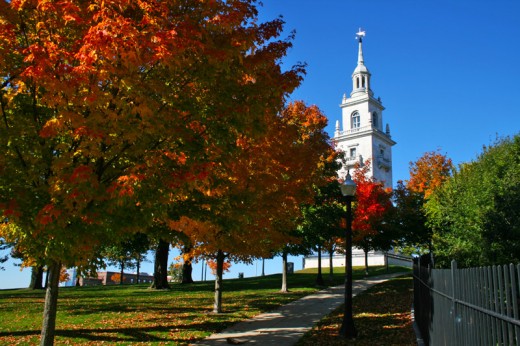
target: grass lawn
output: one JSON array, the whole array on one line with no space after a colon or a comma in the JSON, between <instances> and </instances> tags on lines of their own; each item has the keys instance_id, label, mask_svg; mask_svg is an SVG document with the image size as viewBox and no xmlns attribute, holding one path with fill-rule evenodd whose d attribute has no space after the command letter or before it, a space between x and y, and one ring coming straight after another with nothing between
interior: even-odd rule
<instances>
[{"instance_id":1,"label":"grass lawn","mask_svg":"<svg viewBox=\"0 0 520 346\"><path fill-rule=\"evenodd\" d=\"M216 315L212 313L214 283L210 281L187 285L173 284L171 290L150 290L147 285L106 286L61 288L59 296L55 344L83 344L96 345L106 343L123 345L128 344L185 345L222 330L237 322L277 307L316 291L320 288L315 286L316 270L304 270L289 276L288 283L290 293L283 294L278 292L281 286L281 275L277 274L264 277L224 280L223 307L224 313ZM0 345L27 345L38 344L40 332L45 291L19 290L0 290ZM328 273L324 274L324 278L329 284L338 285L344 282L343 268L337 268L333 280L328 282ZM386 273L385 267L371 268L370 275L377 275ZM361 278L364 272L362 268L354 268L354 278ZM390 267L390 272L403 271L400 267Z\"/></svg>"},{"instance_id":2,"label":"grass lawn","mask_svg":"<svg viewBox=\"0 0 520 346\"><path fill-rule=\"evenodd\" d=\"M354 340L345 340L340 338L338 334L343 316L343 305L320 322L298 342L297 346L354 345L360 346L397 345L404 346L417 344L415 335L412 328L411 309L413 294L413 284L411 275L394 279L372 287L353 298L353 312L354 322L359 336Z\"/></svg>"}]
</instances>

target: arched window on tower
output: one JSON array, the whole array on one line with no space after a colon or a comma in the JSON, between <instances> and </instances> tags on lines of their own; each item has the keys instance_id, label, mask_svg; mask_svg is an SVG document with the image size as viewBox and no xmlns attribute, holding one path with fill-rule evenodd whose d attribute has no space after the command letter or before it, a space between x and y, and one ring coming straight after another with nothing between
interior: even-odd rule
<instances>
[{"instance_id":1,"label":"arched window on tower","mask_svg":"<svg viewBox=\"0 0 520 346\"><path fill-rule=\"evenodd\" d=\"M372 115L372 126L376 128L379 128L379 118L377 113L375 112L373 112Z\"/></svg>"},{"instance_id":2,"label":"arched window on tower","mask_svg":"<svg viewBox=\"0 0 520 346\"><path fill-rule=\"evenodd\" d=\"M362 88L365 88L365 78L367 77L363 76L362 79Z\"/></svg>"},{"instance_id":3,"label":"arched window on tower","mask_svg":"<svg viewBox=\"0 0 520 346\"><path fill-rule=\"evenodd\" d=\"M353 113L352 112L351 119L351 129L356 129L360 127L360 116L358 112L357 111Z\"/></svg>"},{"instance_id":4,"label":"arched window on tower","mask_svg":"<svg viewBox=\"0 0 520 346\"><path fill-rule=\"evenodd\" d=\"M359 77L357 77L356 80L356 88L357 88L361 87L358 85L360 84L359 81Z\"/></svg>"}]
</instances>

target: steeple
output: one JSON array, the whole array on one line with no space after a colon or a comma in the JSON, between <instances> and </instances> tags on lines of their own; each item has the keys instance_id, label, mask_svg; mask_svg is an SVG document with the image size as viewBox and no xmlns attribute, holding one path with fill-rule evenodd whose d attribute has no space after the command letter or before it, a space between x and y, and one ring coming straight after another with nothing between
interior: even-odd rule
<instances>
[{"instance_id":1,"label":"steeple","mask_svg":"<svg viewBox=\"0 0 520 346\"><path fill-rule=\"evenodd\" d=\"M358 50L357 65L352 75L353 88L349 98L344 94L340 106L342 110L341 122L337 121L334 133L334 139L337 148L345 154L345 163L337 175L344 176L351 169L360 164L369 163L367 176L384 183L384 187L392 187L392 147L397 143L391 138L389 125L385 126L383 113L385 109L379 97L374 97L371 87L371 75L364 63L363 44L365 32L360 29L356 35L358 40Z\"/></svg>"},{"instance_id":2,"label":"steeple","mask_svg":"<svg viewBox=\"0 0 520 346\"><path fill-rule=\"evenodd\" d=\"M358 40L358 57L357 66L354 71L352 75L353 86L352 91L350 95L352 97L366 93L373 95L373 93L370 87L370 77L371 75L364 63L364 60L362 46L363 37L366 35L365 31L361 31L361 27L356 35Z\"/></svg>"},{"instance_id":3,"label":"steeple","mask_svg":"<svg viewBox=\"0 0 520 346\"><path fill-rule=\"evenodd\" d=\"M363 65L364 65L364 61L362 47L362 38L365 34L365 32L362 32L363 35L360 35L360 32L357 33L358 37L358 66Z\"/></svg>"}]
</instances>

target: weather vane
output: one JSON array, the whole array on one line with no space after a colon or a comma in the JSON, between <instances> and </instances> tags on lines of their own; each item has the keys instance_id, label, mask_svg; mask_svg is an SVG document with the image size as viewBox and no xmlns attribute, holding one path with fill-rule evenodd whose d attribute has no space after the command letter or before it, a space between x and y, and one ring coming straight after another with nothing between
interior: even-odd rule
<instances>
[{"instance_id":1,"label":"weather vane","mask_svg":"<svg viewBox=\"0 0 520 346\"><path fill-rule=\"evenodd\" d=\"M362 38L365 37L366 34L365 31L360 28L359 29L357 33L356 34L356 38L360 41L358 42L362 42Z\"/></svg>"}]
</instances>

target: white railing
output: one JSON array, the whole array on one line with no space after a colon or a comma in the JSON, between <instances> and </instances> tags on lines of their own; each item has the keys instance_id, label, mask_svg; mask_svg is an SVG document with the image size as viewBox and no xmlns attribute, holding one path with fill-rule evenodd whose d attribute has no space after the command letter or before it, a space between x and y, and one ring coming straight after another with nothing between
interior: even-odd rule
<instances>
[{"instance_id":1,"label":"white railing","mask_svg":"<svg viewBox=\"0 0 520 346\"><path fill-rule=\"evenodd\" d=\"M369 131L373 129L373 127L369 125L370 126L367 126L355 128L348 130L343 131L339 131L339 135L348 135L350 134L364 132Z\"/></svg>"},{"instance_id":2,"label":"white railing","mask_svg":"<svg viewBox=\"0 0 520 346\"><path fill-rule=\"evenodd\" d=\"M367 126L360 127L347 130L343 131L336 131L335 133L336 137L341 136L359 133L370 132L370 131L377 132L387 135L386 133L371 125L367 125Z\"/></svg>"}]
</instances>

